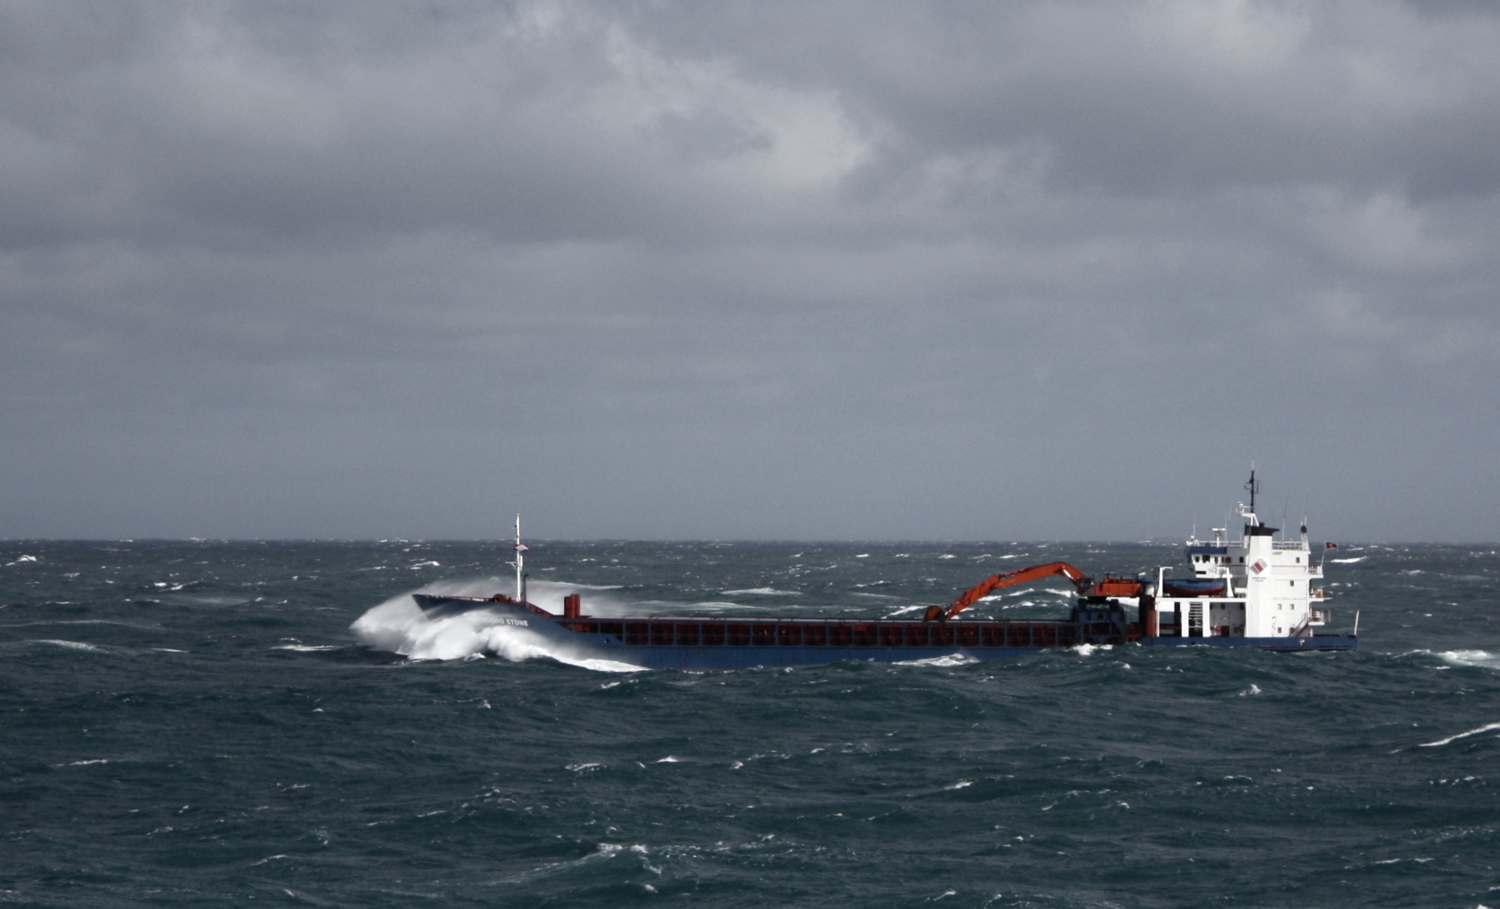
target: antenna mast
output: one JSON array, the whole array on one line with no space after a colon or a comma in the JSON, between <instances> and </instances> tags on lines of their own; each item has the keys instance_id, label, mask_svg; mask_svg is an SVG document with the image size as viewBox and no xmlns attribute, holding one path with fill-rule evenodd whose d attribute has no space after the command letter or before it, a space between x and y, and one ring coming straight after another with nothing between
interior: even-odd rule
<instances>
[{"instance_id":1,"label":"antenna mast","mask_svg":"<svg viewBox=\"0 0 1500 909\"><path fill-rule=\"evenodd\" d=\"M1253 462L1252 465L1250 478L1245 487L1250 493L1249 509L1253 514L1255 511L1255 496L1259 489L1259 485L1255 477L1255 470Z\"/></svg>"},{"instance_id":2,"label":"antenna mast","mask_svg":"<svg viewBox=\"0 0 1500 909\"><path fill-rule=\"evenodd\" d=\"M518 513L515 520L515 542L514 546L516 575L516 601L522 603L526 601L525 581L523 569L524 558L523 554L529 548L522 543L520 514Z\"/></svg>"}]
</instances>

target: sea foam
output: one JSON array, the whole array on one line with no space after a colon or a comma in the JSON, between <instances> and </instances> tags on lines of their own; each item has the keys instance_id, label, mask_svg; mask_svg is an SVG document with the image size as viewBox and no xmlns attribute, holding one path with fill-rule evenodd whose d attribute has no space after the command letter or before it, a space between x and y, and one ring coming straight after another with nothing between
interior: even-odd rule
<instances>
[{"instance_id":1,"label":"sea foam","mask_svg":"<svg viewBox=\"0 0 1500 909\"><path fill-rule=\"evenodd\" d=\"M507 614L482 606L460 612L434 616L424 613L410 594L400 594L368 610L349 627L364 646L405 656L413 660L459 660L491 655L514 662L544 657L598 671L638 671L640 667L615 661L587 658L572 653L530 629L505 622ZM493 579L463 582L441 582L423 587L419 592L461 596L492 597L498 583ZM560 614L563 596L574 588L542 581L529 586L528 599L545 609Z\"/></svg>"},{"instance_id":2,"label":"sea foam","mask_svg":"<svg viewBox=\"0 0 1500 909\"><path fill-rule=\"evenodd\" d=\"M1500 654L1493 653L1483 650L1457 650L1440 652L1435 655L1450 665L1464 667L1475 667L1496 670L1500 670Z\"/></svg>"}]
</instances>

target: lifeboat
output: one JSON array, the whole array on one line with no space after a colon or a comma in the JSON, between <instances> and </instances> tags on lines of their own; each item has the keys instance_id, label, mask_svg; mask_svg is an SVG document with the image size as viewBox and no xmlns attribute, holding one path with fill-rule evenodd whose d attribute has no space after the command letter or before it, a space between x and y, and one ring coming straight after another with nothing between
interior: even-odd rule
<instances>
[{"instance_id":1,"label":"lifeboat","mask_svg":"<svg viewBox=\"0 0 1500 909\"><path fill-rule=\"evenodd\" d=\"M1167 597L1195 598L1220 597L1224 595L1226 588L1226 580L1221 578L1211 578L1209 579L1164 579L1163 584L1163 595Z\"/></svg>"}]
</instances>

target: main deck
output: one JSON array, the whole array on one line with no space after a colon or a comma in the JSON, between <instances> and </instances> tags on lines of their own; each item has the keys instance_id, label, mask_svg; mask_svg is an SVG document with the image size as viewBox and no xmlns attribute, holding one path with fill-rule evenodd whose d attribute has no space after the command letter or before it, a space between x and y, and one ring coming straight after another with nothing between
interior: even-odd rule
<instances>
[{"instance_id":1,"label":"main deck","mask_svg":"<svg viewBox=\"0 0 1500 909\"><path fill-rule=\"evenodd\" d=\"M1358 646L1355 637L1342 635L1266 638L1181 636L1175 626L1161 627L1155 636L1145 636L1139 623L1126 622L1124 611L1115 607L1076 611L1077 620L952 621L942 622L772 618L652 616L634 617L555 616L532 605L505 598L486 599L416 595L424 609L438 614L484 607L502 613L504 625L521 626L549 641L565 657L607 660L652 669L712 670L821 664L844 661L902 662L947 657L994 660L1077 646L1182 646L1243 647L1283 651L1351 650Z\"/></svg>"}]
</instances>

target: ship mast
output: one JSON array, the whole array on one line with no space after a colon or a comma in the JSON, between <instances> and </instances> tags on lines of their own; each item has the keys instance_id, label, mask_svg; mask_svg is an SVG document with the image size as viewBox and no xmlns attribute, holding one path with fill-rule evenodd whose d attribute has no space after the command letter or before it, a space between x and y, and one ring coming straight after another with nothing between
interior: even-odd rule
<instances>
[{"instance_id":1,"label":"ship mast","mask_svg":"<svg viewBox=\"0 0 1500 909\"><path fill-rule=\"evenodd\" d=\"M515 521L515 542L514 546L516 575L515 597L516 601L522 603L526 602L525 578L523 568L524 559L523 554L529 548L522 541L521 535L520 516L518 512Z\"/></svg>"},{"instance_id":2,"label":"ship mast","mask_svg":"<svg viewBox=\"0 0 1500 909\"><path fill-rule=\"evenodd\" d=\"M1250 478L1244 487L1250 493L1248 510L1243 504L1240 506L1241 512L1249 521L1246 525L1246 533L1250 533L1249 528L1262 526L1263 522L1258 517L1255 507L1255 498L1260 486L1256 479L1254 462L1252 462Z\"/></svg>"}]
</instances>

